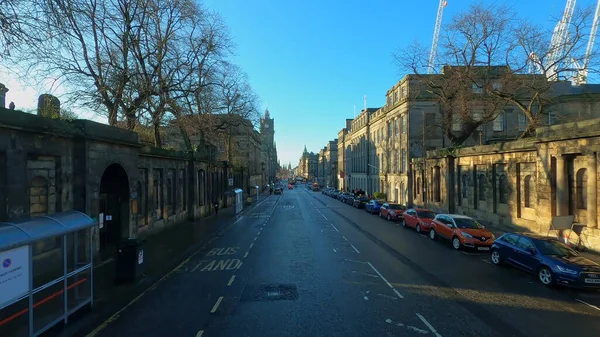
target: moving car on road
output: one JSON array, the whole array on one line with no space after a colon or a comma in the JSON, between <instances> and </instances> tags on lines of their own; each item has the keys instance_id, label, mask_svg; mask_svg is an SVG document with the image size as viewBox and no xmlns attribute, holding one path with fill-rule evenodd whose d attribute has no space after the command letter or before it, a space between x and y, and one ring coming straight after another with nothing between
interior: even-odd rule
<instances>
[{"instance_id":1,"label":"moving car on road","mask_svg":"<svg viewBox=\"0 0 600 337\"><path fill-rule=\"evenodd\" d=\"M431 228L429 232L431 240L435 240L440 237L451 241L454 249L459 250L465 247L474 248L481 251L489 251L494 241L495 237L492 232L488 230L476 220L468 216L456 214L438 214L431 223Z\"/></svg>"},{"instance_id":2,"label":"moving car on road","mask_svg":"<svg viewBox=\"0 0 600 337\"><path fill-rule=\"evenodd\" d=\"M401 219L402 218L402 214L406 209L406 207L402 205L398 204L396 204L384 203L380 208L379 216L385 218L389 221L396 221Z\"/></svg>"},{"instance_id":3,"label":"moving car on road","mask_svg":"<svg viewBox=\"0 0 600 337\"><path fill-rule=\"evenodd\" d=\"M280 187L276 187L274 190L274 194L276 195L280 194L279 195L283 194L283 189Z\"/></svg>"},{"instance_id":4,"label":"moving car on road","mask_svg":"<svg viewBox=\"0 0 600 337\"><path fill-rule=\"evenodd\" d=\"M433 211L427 209L421 208L410 208L404 212L401 219L400 219L402 226L407 227L414 228L419 233L425 232L429 232L432 222L436 215Z\"/></svg>"},{"instance_id":5,"label":"moving car on road","mask_svg":"<svg viewBox=\"0 0 600 337\"><path fill-rule=\"evenodd\" d=\"M600 288L600 265L580 255L574 250L554 237L548 237L527 233L505 233L496 240L492 246L491 257L491 262L495 265L507 263L536 275L541 283L549 286L555 284L588 288Z\"/></svg>"}]
</instances>

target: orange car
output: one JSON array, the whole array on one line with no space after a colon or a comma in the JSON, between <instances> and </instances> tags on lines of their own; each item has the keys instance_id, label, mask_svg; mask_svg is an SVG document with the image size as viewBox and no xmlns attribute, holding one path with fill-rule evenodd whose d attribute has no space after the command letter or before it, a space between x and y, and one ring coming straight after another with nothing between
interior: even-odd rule
<instances>
[{"instance_id":1,"label":"orange car","mask_svg":"<svg viewBox=\"0 0 600 337\"><path fill-rule=\"evenodd\" d=\"M481 251L489 251L495 239L495 235L474 219L467 216L456 214L438 214L432 222L429 236L433 241L440 237L451 240L453 247L458 250L464 247L474 248Z\"/></svg>"},{"instance_id":2,"label":"orange car","mask_svg":"<svg viewBox=\"0 0 600 337\"><path fill-rule=\"evenodd\" d=\"M417 233L428 232L430 229L431 223L436 215L433 211L427 209L421 208L411 208L406 210L402 215L401 223L403 227L408 227L416 229Z\"/></svg>"}]
</instances>

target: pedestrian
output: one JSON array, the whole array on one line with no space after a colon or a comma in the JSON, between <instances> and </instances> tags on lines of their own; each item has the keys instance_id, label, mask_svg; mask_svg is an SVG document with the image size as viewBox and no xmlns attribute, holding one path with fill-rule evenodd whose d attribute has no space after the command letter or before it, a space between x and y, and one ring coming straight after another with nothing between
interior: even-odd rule
<instances>
[{"instance_id":1,"label":"pedestrian","mask_svg":"<svg viewBox=\"0 0 600 337\"><path fill-rule=\"evenodd\" d=\"M219 205L219 204L217 200L213 200L213 208L214 206L215 215L218 215Z\"/></svg>"}]
</instances>

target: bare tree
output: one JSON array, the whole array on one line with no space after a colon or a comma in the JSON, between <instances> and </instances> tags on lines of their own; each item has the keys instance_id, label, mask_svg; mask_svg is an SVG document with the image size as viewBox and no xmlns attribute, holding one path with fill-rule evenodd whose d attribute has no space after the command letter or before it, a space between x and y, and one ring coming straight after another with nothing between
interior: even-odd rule
<instances>
[{"instance_id":1,"label":"bare tree","mask_svg":"<svg viewBox=\"0 0 600 337\"><path fill-rule=\"evenodd\" d=\"M393 55L401 70L414 74L420 87L418 99L430 99L438 102L445 135L453 145L460 145L477 131L481 126L494 120L509 105L518 107L529 121L529 127L523 136L528 136L535 129L544 113L544 109L551 98L548 94L552 87L552 82L547 80L545 71L538 75L528 73L531 63L532 51L537 55L535 62L550 68L545 59L552 51L548 49L551 33L540 28L517 19L515 11L504 5L478 3L473 5L465 12L455 15L445 27L440 43L440 63L444 65L441 72L437 74L425 74L429 50L416 42ZM577 12L571 24L571 36L566 54L556 61L560 66L569 63L567 59L578 53L582 49L583 33L590 11L586 10ZM563 74L573 69L558 67L558 73Z\"/></svg>"},{"instance_id":2,"label":"bare tree","mask_svg":"<svg viewBox=\"0 0 600 337\"><path fill-rule=\"evenodd\" d=\"M33 32L40 28L39 26L40 20L39 4L39 0L0 0L0 51L11 57L11 51L21 50L21 47L26 47L35 44L39 41ZM3 58L1 54L0 58Z\"/></svg>"}]
</instances>

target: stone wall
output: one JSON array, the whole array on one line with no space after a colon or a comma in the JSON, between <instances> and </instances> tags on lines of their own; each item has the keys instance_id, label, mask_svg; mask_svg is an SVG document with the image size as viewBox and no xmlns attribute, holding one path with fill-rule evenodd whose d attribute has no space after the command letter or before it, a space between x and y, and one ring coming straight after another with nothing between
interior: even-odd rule
<instances>
[{"instance_id":1,"label":"stone wall","mask_svg":"<svg viewBox=\"0 0 600 337\"><path fill-rule=\"evenodd\" d=\"M225 197L227 189L227 177L231 176L226 163L216 162L205 156L188 154L143 146L139 141L137 133L86 120L64 121L7 109L0 107L0 222L70 210L79 210L97 219L107 195L113 195L121 211L118 238L111 237L113 246L120 239L132 236L142 236L159 232L164 228L204 217L212 212L211 202L217 200L222 207L232 202ZM53 251L57 241L40 243L37 249L40 254ZM97 251L102 245L98 235L94 235ZM98 234L99 228L95 228L94 234Z\"/></svg>"},{"instance_id":2,"label":"stone wall","mask_svg":"<svg viewBox=\"0 0 600 337\"><path fill-rule=\"evenodd\" d=\"M600 251L600 231L598 227L598 178L597 169L600 162L597 154L600 150L600 130L597 126L600 119L596 119L541 128L537 130L536 137L525 140L451 150L429 151L426 161L413 160L413 204L422 205L439 212L459 213L475 217L484 223L500 225L547 235L553 216L575 215L575 222L587 225L583 233L581 243L585 246ZM577 242L577 235L566 232ZM421 193L425 189L425 198Z\"/></svg>"}]
</instances>

